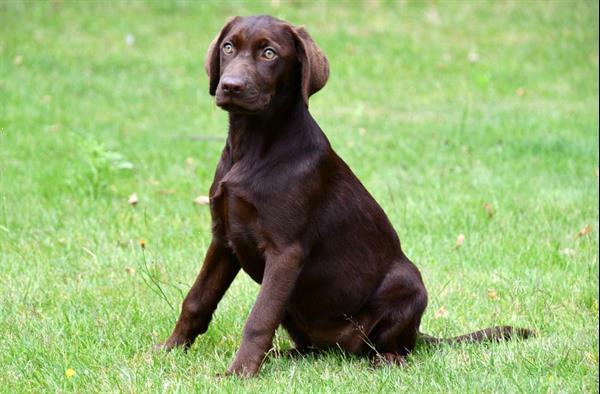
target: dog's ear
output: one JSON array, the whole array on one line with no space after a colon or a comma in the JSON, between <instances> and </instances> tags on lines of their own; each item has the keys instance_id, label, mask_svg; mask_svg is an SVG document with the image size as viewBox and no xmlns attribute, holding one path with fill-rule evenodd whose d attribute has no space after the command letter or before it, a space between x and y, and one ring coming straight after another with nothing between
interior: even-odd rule
<instances>
[{"instance_id":1,"label":"dog's ear","mask_svg":"<svg viewBox=\"0 0 600 394\"><path fill-rule=\"evenodd\" d=\"M327 59L321 50L303 27L298 27L290 26L296 45L296 50L299 61L301 65L301 90L305 104L308 108L308 103L309 97L321 89L327 82L329 75L329 67Z\"/></svg>"},{"instance_id":2,"label":"dog's ear","mask_svg":"<svg viewBox=\"0 0 600 394\"><path fill-rule=\"evenodd\" d=\"M209 91L210 95L214 96L220 79L220 63L221 45L223 37L227 34L233 24L239 17L232 17L226 22L224 26L214 39L213 39L208 48L205 60L205 70L209 78Z\"/></svg>"}]
</instances>

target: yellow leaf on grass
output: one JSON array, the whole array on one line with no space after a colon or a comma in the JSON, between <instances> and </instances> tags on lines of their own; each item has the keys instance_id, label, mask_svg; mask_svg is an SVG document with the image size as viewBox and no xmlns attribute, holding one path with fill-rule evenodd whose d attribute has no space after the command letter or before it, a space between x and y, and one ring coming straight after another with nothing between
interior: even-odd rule
<instances>
[{"instance_id":1,"label":"yellow leaf on grass","mask_svg":"<svg viewBox=\"0 0 600 394\"><path fill-rule=\"evenodd\" d=\"M434 317L436 319L438 319L442 317L447 315L447 311L445 307L446 306L442 306L435 312Z\"/></svg>"},{"instance_id":2,"label":"yellow leaf on grass","mask_svg":"<svg viewBox=\"0 0 600 394\"><path fill-rule=\"evenodd\" d=\"M591 225L587 225L579 231L576 235L577 239L578 238L582 237L591 233L593 228L592 227Z\"/></svg>"},{"instance_id":3,"label":"yellow leaf on grass","mask_svg":"<svg viewBox=\"0 0 600 394\"><path fill-rule=\"evenodd\" d=\"M456 249L460 248L463 244L465 240L465 235L463 234L459 234L456 240L455 247Z\"/></svg>"},{"instance_id":4,"label":"yellow leaf on grass","mask_svg":"<svg viewBox=\"0 0 600 394\"><path fill-rule=\"evenodd\" d=\"M490 298L492 300L496 300L498 297L497 293L495 289L488 289L487 292L488 298Z\"/></svg>"},{"instance_id":5,"label":"yellow leaf on grass","mask_svg":"<svg viewBox=\"0 0 600 394\"><path fill-rule=\"evenodd\" d=\"M489 203L485 203L483 206L488 216L488 217L492 218L494 216L495 212L493 206Z\"/></svg>"},{"instance_id":6,"label":"yellow leaf on grass","mask_svg":"<svg viewBox=\"0 0 600 394\"><path fill-rule=\"evenodd\" d=\"M585 357L588 362L593 365L598 366L598 354L597 354L590 352L586 352Z\"/></svg>"},{"instance_id":7,"label":"yellow leaf on grass","mask_svg":"<svg viewBox=\"0 0 600 394\"><path fill-rule=\"evenodd\" d=\"M65 370L65 375L67 378L71 378L76 375L76 371L74 369L70 368L69 368Z\"/></svg>"}]
</instances>

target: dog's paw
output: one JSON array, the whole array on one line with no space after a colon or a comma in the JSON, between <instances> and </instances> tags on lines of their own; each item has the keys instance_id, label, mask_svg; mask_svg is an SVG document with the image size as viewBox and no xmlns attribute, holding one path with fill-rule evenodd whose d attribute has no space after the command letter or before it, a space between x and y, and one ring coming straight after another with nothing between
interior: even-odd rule
<instances>
[{"instance_id":1,"label":"dog's paw","mask_svg":"<svg viewBox=\"0 0 600 394\"><path fill-rule=\"evenodd\" d=\"M247 378L252 377L257 375L260 367L260 365L254 365L251 363L246 364L236 361L226 370L225 376L231 376L235 375L235 376L243 378Z\"/></svg>"},{"instance_id":2,"label":"dog's paw","mask_svg":"<svg viewBox=\"0 0 600 394\"><path fill-rule=\"evenodd\" d=\"M168 352L172 350L174 346L170 346L167 342L161 342L163 343L158 343L153 345L152 348L153 351L158 352Z\"/></svg>"},{"instance_id":3,"label":"dog's paw","mask_svg":"<svg viewBox=\"0 0 600 394\"><path fill-rule=\"evenodd\" d=\"M164 342L156 344L152 347L154 351L163 352L169 352L174 349L179 348L186 350L191 346L191 343L188 341L175 338L170 338Z\"/></svg>"},{"instance_id":4,"label":"dog's paw","mask_svg":"<svg viewBox=\"0 0 600 394\"><path fill-rule=\"evenodd\" d=\"M376 354L371 361L371 368L378 368L386 366L397 366L402 368L407 366L407 362L405 357L399 354L390 352L386 353Z\"/></svg>"}]
</instances>

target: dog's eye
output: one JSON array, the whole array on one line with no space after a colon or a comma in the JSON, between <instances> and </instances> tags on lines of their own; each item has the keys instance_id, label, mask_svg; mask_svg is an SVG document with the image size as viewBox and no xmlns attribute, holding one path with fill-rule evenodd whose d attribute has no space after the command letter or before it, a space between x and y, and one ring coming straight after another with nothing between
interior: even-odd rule
<instances>
[{"instance_id":1,"label":"dog's eye","mask_svg":"<svg viewBox=\"0 0 600 394\"><path fill-rule=\"evenodd\" d=\"M274 49L270 48L266 48L263 52L263 57L268 60L273 60L277 55L277 54Z\"/></svg>"},{"instance_id":2,"label":"dog's eye","mask_svg":"<svg viewBox=\"0 0 600 394\"><path fill-rule=\"evenodd\" d=\"M223 45L223 51L224 53L229 55L229 54L233 53L234 48L232 44L228 42Z\"/></svg>"}]
</instances>

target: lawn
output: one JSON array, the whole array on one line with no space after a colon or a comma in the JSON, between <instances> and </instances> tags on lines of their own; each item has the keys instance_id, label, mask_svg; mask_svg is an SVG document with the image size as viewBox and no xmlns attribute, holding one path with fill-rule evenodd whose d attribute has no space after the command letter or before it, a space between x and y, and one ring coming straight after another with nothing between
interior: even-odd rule
<instances>
[{"instance_id":1,"label":"lawn","mask_svg":"<svg viewBox=\"0 0 600 394\"><path fill-rule=\"evenodd\" d=\"M510 2L332 2L272 1L268 2L174 1L2 1L0 12L0 392L359 392L598 392L598 228L599 224L598 8L596 1ZM241 273L219 306L208 332L186 353L177 351L167 354L151 351L152 345L168 336L210 241L209 207L192 202L207 193L226 135L227 117L211 99L202 63L207 46L229 15L269 13L306 27L330 59L331 77L325 88L311 99L311 111L337 150L381 204L400 235L405 252L421 269L431 300L420 329L432 335L450 336L500 323L528 327L539 332L535 339L490 345L419 347L405 368L370 369L368 361L335 353L298 359L270 356L257 379L217 378L232 359L259 287ZM285 332L279 331L274 345L282 350L291 346ZM127 203L133 192L138 196L137 205Z\"/></svg>"}]
</instances>

